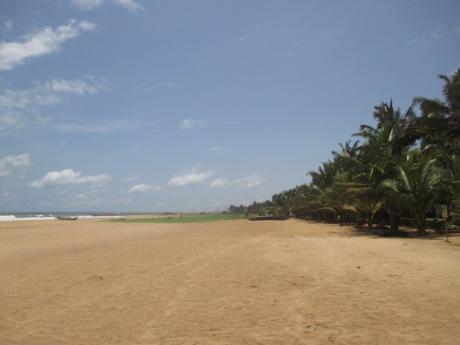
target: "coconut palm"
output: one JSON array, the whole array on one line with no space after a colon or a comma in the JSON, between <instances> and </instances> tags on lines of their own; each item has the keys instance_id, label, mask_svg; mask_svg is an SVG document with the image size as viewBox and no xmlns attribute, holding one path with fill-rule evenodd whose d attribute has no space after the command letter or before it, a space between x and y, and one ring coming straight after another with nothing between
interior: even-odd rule
<instances>
[{"instance_id":1,"label":"coconut palm","mask_svg":"<svg viewBox=\"0 0 460 345\"><path fill-rule=\"evenodd\" d=\"M443 75L439 75L439 78L444 81L443 94L446 101L421 97L416 97L413 102L419 106L421 111L421 117L416 118L407 125L403 142L410 143L420 138L424 140L424 144L435 144L440 145L443 149L459 153L460 149L460 69L457 69L450 77Z\"/></svg>"},{"instance_id":2,"label":"coconut palm","mask_svg":"<svg viewBox=\"0 0 460 345\"><path fill-rule=\"evenodd\" d=\"M407 109L405 113L402 113L399 108L395 108L391 100L388 104L384 102L374 108L373 116L377 123L375 127L367 125L362 125L359 132L353 135L362 137L364 141L358 161L362 166L361 173L361 182L364 186L355 190L364 201L363 206L367 207L371 221L370 226L372 226L372 221L380 210L384 209L389 216L392 229L398 229L397 215L399 211L391 201L386 198L380 187L382 181L396 177L397 173L397 167L407 152L408 148L403 144L401 144L399 139L404 136L404 129L407 123L416 117L412 106Z\"/></svg>"},{"instance_id":3,"label":"coconut palm","mask_svg":"<svg viewBox=\"0 0 460 345\"><path fill-rule=\"evenodd\" d=\"M318 171L310 171L307 175L311 175L311 184L321 189L327 188L332 185L335 176L337 171L337 167L333 162L329 160L329 161L323 163L318 169Z\"/></svg>"},{"instance_id":4,"label":"coconut palm","mask_svg":"<svg viewBox=\"0 0 460 345\"><path fill-rule=\"evenodd\" d=\"M377 123L372 126L363 124L355 135L360 137L360 141L353 142L347 141L340 145L340 150L332 152L332 159L325 162L315 171L310 171L311 182L274 195L269 203L255 203L247 207L245 211L272 209L279 213L293 213L302 217L309 216L315 218L341 221L345 219L363 219L370 227L378 220L390 220L393 229L397 228L399 218L411 214L420 233L424 233L426 224L425 219L427 212L433 208L448 210L451 216L460 215L460 68L451 77L439 76L444 82L444 100L431 99L419 97L414 99L412 106L404 113L391 102L384 102L374 107L373 117ZM417 117L414 110L418 106L421 115Z\"/></svg>"},{"instance_id":5,"label":"coconut palm","mask_svg":"<svg viewBox=\"0 0 460 345\"><path fill-rule=\"evenodd\" d=\"M447 169L445 170L444 191L446 195L444 202L448 205L448 209L453 217L453 222L458 222L460 219L460 156L455 155L451 155L447 157ZM443 156L444 160L446 159L446 156Z\"/></svg>"},{"instance_id":6,"label":"coconut palm","mask_svg":"<svg viewBox=\"0 0 460 345\"><path fill-rule=\"evenodd\" d=\"M392 202L409 211L413 215L416 227L420 234L426 234L425 228L426 226L425 220L427 211L434 205L435 201L436 192L440 185L442 180L442 173L437 164L437 159L421 153L419 149L413 149L406 157L405 161L402 162L397 169L398 173L396 178L385 180L382 184L383 188L387 191L387 196Z\"/></svg>"},{"instance_id":7,"label":"coconut palm","mask_svg":"<svg viewBox=\"0 0 460 345\"><path fill-rule=\"evenodd\" d=\"M310 194L310 201L308 204L309 209L311 210L322 218L325 218L329 220L339 220L341 213L342 215L344 210L343 208L344 202L343 197L346 191L338 185L334 183L330 185L322 188L316 185L312 185L312 190Z\"/></svg>"}]
</instances>

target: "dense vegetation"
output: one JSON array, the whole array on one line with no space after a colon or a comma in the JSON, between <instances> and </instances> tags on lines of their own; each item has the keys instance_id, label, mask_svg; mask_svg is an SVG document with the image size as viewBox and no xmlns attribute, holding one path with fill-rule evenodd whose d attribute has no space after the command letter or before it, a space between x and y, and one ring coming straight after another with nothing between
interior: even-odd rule
<instances>
[{"instance_id":1,"label":"dense vegetation","mask_svg":"<svg viewBox=\"0 0 460 345\"><path fill-rule=\"evenodd\" d=\"M207 213L195 214L173 214L169 215L144 217L140 218L135 218L119 219L113 220L114 222L135 223L198 223L218 221L227 220L234 220L243 218L238 214L229 214Z\"/></svg>"},{"instance_id":2,"label":"dense vegetation","mask_svg":"<svg viewBox=\"0 0 460 345\"><path fill-rule=\"evenodd\" d=\"M310 171L311 182L274 195L270 201L256 202L248 206L230 206L229 212L233 214L290 214L303 218L311 218L318 221L347 222L354 222L360 226L372 228L376 224L398 229L400 223L415 226L420 234L425 234L428 225L439 231L453 224L459 225L460 205L460 68L449 77L442 75L444 100L416 97L409 109L402 111L390 102L381 104L375 107L373 114L377 126L362 125L354 136L361 139L356 141L347 141L340 145L340 151L332 151L332 158L325 162L315 171Z\"/></svg>"}]
</instances>

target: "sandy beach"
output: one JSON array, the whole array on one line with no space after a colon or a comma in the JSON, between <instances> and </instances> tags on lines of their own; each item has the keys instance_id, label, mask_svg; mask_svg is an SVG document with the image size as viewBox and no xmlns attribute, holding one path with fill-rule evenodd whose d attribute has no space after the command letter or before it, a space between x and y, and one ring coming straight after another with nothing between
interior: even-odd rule
<instances>
[{"instance_id":1,"label":"sandy beach","mask_svg":"<svg viewBox=\"0 0 460 345\"><path fill-rule=\"evenodd\" d=\"M347 227L309 223L297 220L252 222L244 220L194 224L127 224L97 220L59 221L0 223L0 344L312 344L459 344L460 335L460 246L445 243L442 239L417 239L383 238L353 234Z\"/></svg>"}]
</instances>

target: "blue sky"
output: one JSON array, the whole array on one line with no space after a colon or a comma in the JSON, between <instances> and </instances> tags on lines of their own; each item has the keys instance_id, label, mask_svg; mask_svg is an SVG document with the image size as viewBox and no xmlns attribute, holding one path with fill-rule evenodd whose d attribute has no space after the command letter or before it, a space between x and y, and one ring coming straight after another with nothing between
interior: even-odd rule
<instances>
[{"instance_id":1,"label":"blue sky","mask_svg":"<svg viewBox=\"0 0 460 345\"><path fill-rule=\"evenodd\" d=\"M373 106L391 98L399 106L406 109L414 96L440 97L441 82L435 76L450 73L460 65L460 1L422 1L233 1L51 0L21 1L1 1L0 8L0 211L124 211L209 210L224 209L231 203L244 203L269 198L272 194L307 181L306 173L328 158L339 142L345 141L363 123L371 123Z\"/></svg>"}]
</instances>

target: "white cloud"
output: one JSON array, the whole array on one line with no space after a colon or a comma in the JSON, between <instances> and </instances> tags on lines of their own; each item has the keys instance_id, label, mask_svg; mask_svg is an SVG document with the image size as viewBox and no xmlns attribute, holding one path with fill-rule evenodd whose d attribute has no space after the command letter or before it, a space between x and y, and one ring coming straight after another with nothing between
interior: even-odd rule
<instances>
[{"instance_id":1,"label":"white cloud","mask_svg":"<svg viewBox=\"0 0 460 345\"><path fill-rule=\"evenodd\" d=\"M0 110L22 110L34 108L38 107L49 106L54 105L59 102L59 99L55 94L45 93L37 88L32 89L24 90L13 90L7 89L2 93L0 93Z\"/></svg>"},{"instance_id":2,"label":"white cloud","mask_svg":"<svg viewBox=\"0 0 460 345\"><path fill-rule=\"evenodd\" d=\"M70 169L66 169L59 171L52 171L47 173L42 179L34 181L30 184L31 187L40 188L50 186L62 185L83 184L88 184L101 185L109 181L111 177L106 174L92 175L82 175L81 172Z\"/></svg>"},{"instance_id":3,"label":"white cloud","mask_svg":"<svg viewBox=\"0 0 460 345\"><path fill-rule=\"evenodd\" d=\"M143 8L137 1L133 0L112 0L112 1L128 10L132 12L136 12L142 10Z\"/></svg>"},{"instance_id":4,"label":"white cloud","mask_svg":"<svg viewBox=\"0 0 460 345\"><path fill-rule=\"evenodd\" d=\"M262 183L263 182L263 178L256 174L253 174L242 178L231 180L221 177L217 178L211 182L210 187L213 188L219 188L232 186L236 186L246 188L252 188L256 187Z\"/></svg>"},{"instance_id":5,"label":"white cloud","mask_svg":"<svg viewBox=\"0 0 460 345\"><path fill-rule=\"evenodd\" d=\"M437 40L442 38L446 36L447 34L448 33L439 29L436 29L432 31L429 36L432 39Z\"/></svg>"},{"instance_id":6,"label":"white cloud","mask_svg":"<svg viewBox=\"0 0 460 345\"><path fill-rule=\"evenodd\" d=\"M168 185L181 187L182 186L192 185L202 183L214 174L214 172L210 170L205 171L201 171L199 166L195 166L194 168L186 170L180 173L176 174L169 180Z\"/></svg>"},{"instance_id":7,"label":"white cloud","mask_svg":"<svg viewBox=\"0 0 460 345\"><path fill-rule=\"evenodd\" d=\"M19 128L23 127L23 118L20 114L8 113L0 113L0 131L2 130L14 128Z\"/></svg>"},{"instance_id":8,"label":"white cloud","mask_svg":"<svg viewBox=\"0 0 460 345\"><path fill-rule=\"evenodd\" d=\"M156 186L145 184L138 184L133 186L129 189L129 193L138 193L147 192L158 191L162 188L158 186Z\"/></svg>"},{"instance_id":9,"label":"white cloud","mask_svg":"<svg viewBox=\"0 0 460 345\"><path fill-rule=\"evenodd\" d=\"M100 91L106 90L106 88L101 81L98 81L93 78L92 77L90 81L86 81L79 79L68 80L64 79L51 80L45 83L43 86L44 89L55 93L72 93L81 95L88 94L92 95L96 94Z\"/></svg>"},{"instance_id":10,"label":"white cloud","mask_svg":"<svg viewBox=\"0 0 460 345\"><path fill-rule=\"evenodd\" d=\"M17 42L0 42L0 70L10 70L18 65L23 63L28 59L48 54L59 51L61 45L65 42L78 36L83 31L88 31L94 29L95 24L87 21L78 21L71 19L68 24L60 26L55 29L48 27L34 33L24 36L22 40Z\"/></svg>"},{"instance_id":11,"label":"white cloud","mask_svg":"<svg viewBox=\"0 0 460 345\"><path fill-rule=\"evenodd\" d=\"M439 28L434 28L431 32L424 36L422 36L416 37L407 41L405 45L407 46L420 45L425 45L429 44L433 42L436 42L445 38L450 37L454 35L460 34L460 26L456 26L458 27L451 28L447 30L443 30Z\"/></svg>"},{"instance_id":12,"label":"white cloud","mask_svg":"<svg viewBox=\"0 0 460 345\"><path fill-rule=\"evenodd\" d=\"M93 95L98 92L106 89L103 82L92 77L86 77L82 79L64 80L66 79L53 80L43 83L36 83L34 87L29 89L17 90L6 89L0 92L0 130L11 128L20 128L32 122L41 108L53 106L59 103L62 99L64 94L73 94L82 95L86 94Z\"/></svg>"},{"instance_id":13,"label":"white cloud","mask_svg":"<svg viewBox=\"0 0 460 345\"><path fill-rule=\"evenodd\" d=\"M23 170L29 168L31 164L30 156L27 152L23 154L15 155L11 155L0 158L0 177L10 175L13 171L18 170Z\"/></svg>"},{"instance_id":14,"label":"white cloud","mask_svg":"<svg viewBox=\"0 0 460 345\"><path fill-rule=\"evenodd\" d=\"M93 10L102 6L105 2L105 0L72 0L71 2L80 9L85 10ZM144 8L135 0L109 0L112 2L122 7L131 12L136 12L141 10Z\"/></svg>"},{"instance_id":15,"label":"white cloud","mask_svg":"<svg viewBox=\"0 0 460 345\"><path fill-rule=\"evenodd\" d=\"M104 2L104 0L72 0L71 2L76 6L81 9L84 10L90 10L95 9L102 6Z\"/></svg>"},{"instance_id":16,"label":"white cloud","mask_svg":"<svg viewBox=\"0 0 460 345\"><path fill-rule=\"evenodd\" d=\"M225 178L220 177L215 179L211 182L210 187L215 188L219 188L229 186L235 183L234 182Z\"/></svg>"},{"instance_id":17,"label":"white cloud","mask_svg":"<svg viewBox=\"0 0 460 345\"><path fill-rule=\"evenodd\" d=\"M200 128L204 126L204 121L190 118L187 118L180 122L180 129L187 130L187 129Z\"/></svg>"},{"instance_id":18,"label":"white cloud","mask_svg":"<svg viewBox=\"0 0 460 345\"><path fill-rule=\"evenodd\" d=\"M259 176L256 174L252 174L252 175L245 177L242 180L242 186L246 188L253 188L258 186L263 182L263 178Z\"/></svg>"}]
</instances>

